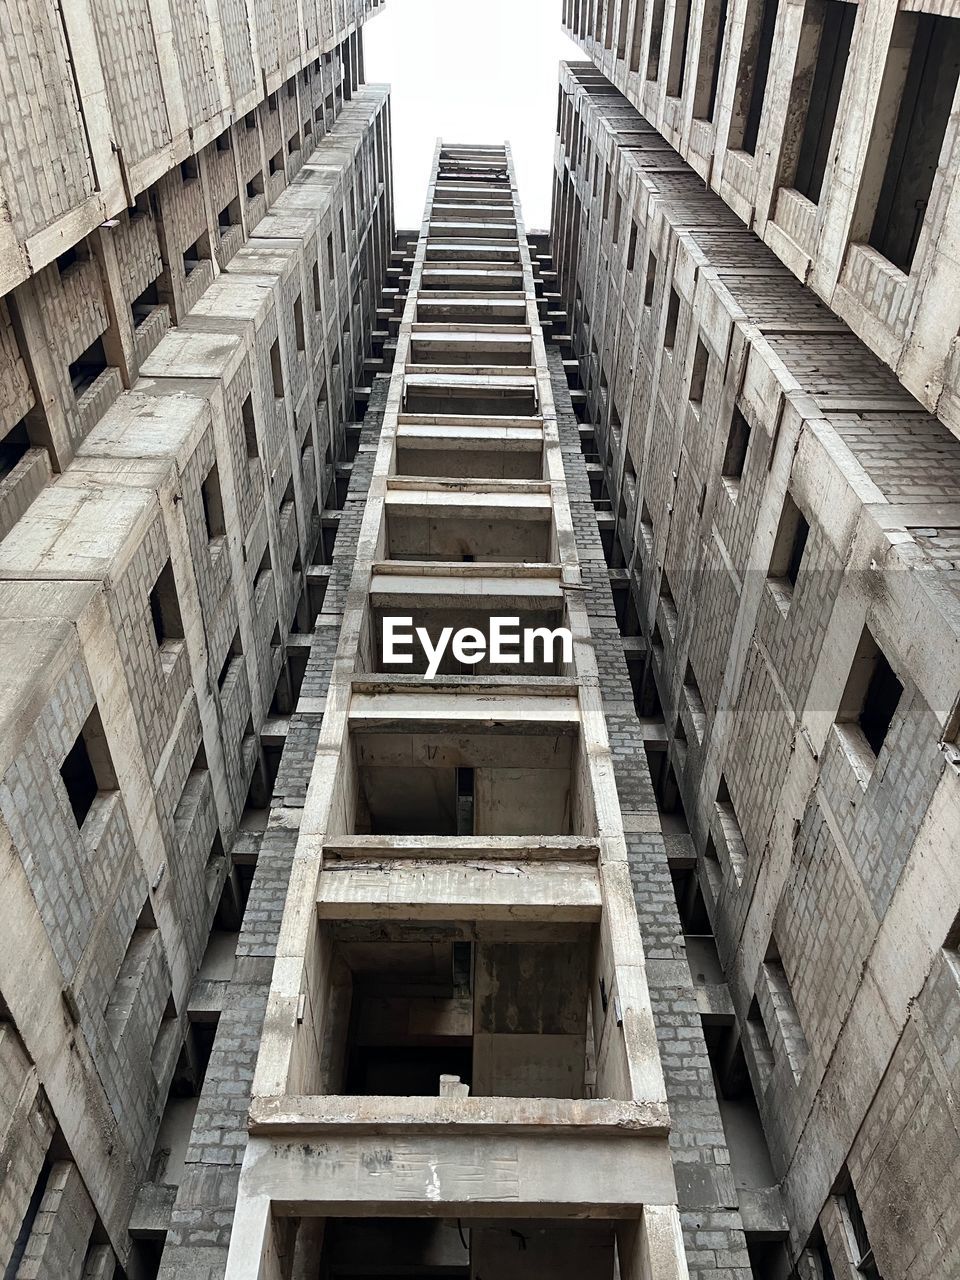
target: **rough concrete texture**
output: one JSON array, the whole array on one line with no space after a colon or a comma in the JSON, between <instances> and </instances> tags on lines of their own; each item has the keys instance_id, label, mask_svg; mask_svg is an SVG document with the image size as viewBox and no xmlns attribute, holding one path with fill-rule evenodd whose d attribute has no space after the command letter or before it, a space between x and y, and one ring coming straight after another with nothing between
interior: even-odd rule
<instances>
[{"instance_id":1,"label":"rough concrete texture","mask_svg":"<svg viewBox=\"0 0 960 1280\"><path fill-rule=\"evenodd\" d=\"M0 1265L19 1277L154 1275L171 1214L231 1204L220 1188L195 1201L179 1185L227 1182L244 1144L243 1054L251 1064L273 954L270 915L283 895L284 854L267 821L283 743L303 738L304 726L290 717L310 654L299 641L323 602L333 536L349 472L347 426L365 397L364 383L383 361L372 346L393 244L389 103L386 89L364 86L355 18L339 15L319 46L290 46L293 67L238 123L194 132L194 152L175 165L168 145L147 156L157 179L109 224L78 242L89 207L64 209L74 242L4 298L0 336L3 418L0 484L0 844L5 872L0 931L3 1193L0 1197ZM274 115L283 151L252 217L217 218L236 194L237 163L251 167L270 137ZM280 780L294 793L289 764Z\"/></svg>"},{"instance_id":2,"label":"rough concrete texture","mask_svg":"<svg viewBox=\"0 0 960 1280\"><path fill-rule=\"evenodd\" d=\"M958 1275L960 945L960 624L955 577L960 545L960 283L956 253L960 20L948 5L731 0L563 0L563 25L593 60L561 69L552 233L526 239L508 147L440 145L420 236L394 231L388 93L364 82L362 25L383 0L81 0L51 5L0 0L0 985L0 1268L8 1280L292 1280L375 1275L622 1280L940 1280ZM424 654L391 666L380 628L401 613L433 637L514 615L523 628L570 628L572 650L509 663L448 648L429 682Z\"/></svg>"},{"instance_id":3,"label":"rough concrete texture","mask_svg":"<svg viewBox=\"0 0 960 1280\"><path fill-rule=\"evenodd\" d=\"M958 873L953 853L960 795L955 745L960 646L951 552L960 445L812 293L803 289L626 101L586 63L563 69L553 242L561 286L553 305L570 317L574 383L591 481L654 785L751 1256L760 1275L782 1276L832 1260L834 1274L845 1275L872 1250L880 1275L932 1277L956 1272L956 1073ZM763 1169L781 1191L786 1221L773 1233Z\"/></svg>"},{"instance_id":4,"label":"rough concrete texture","mask_svg":"<svg viewBox=\"0 0 960 1280\"><path fill-rule=\"evenodd\" d=\"M905 11L892 0L866 10L833 0L805 6L761 0L564 0L564 27L603 73L744 222L890 367L918 400L960 435L959 292L954 239L958 197L958 62L960 23L954 10L922 2Z\"/></svg>"}]
</instances>

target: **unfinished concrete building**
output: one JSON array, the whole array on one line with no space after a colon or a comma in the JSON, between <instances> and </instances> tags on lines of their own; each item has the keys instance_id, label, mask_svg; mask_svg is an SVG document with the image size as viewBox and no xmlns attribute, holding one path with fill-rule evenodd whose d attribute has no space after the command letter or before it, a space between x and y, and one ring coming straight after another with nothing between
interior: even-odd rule
<instances>
[{"instance_id":1,"label":"unfinished concrete building","mask_svg":"<svg viewBox=\"0 0 960 1280\"><path fill-rule=\"evenodd\" d=\"M456 1277L540 1275L677 1280L685 1274L662 1076L632 890L625 823L642 832L657 824L654 806L621 816L585 599L585 576L565 475L567 459L583 470L575 422L561 442L536 293L509 153L505 148L440 146L376 435L364 442L366 487L351 573L343 572L339 642L323 687L323 718L306 791L251 1099L250 1126L226 1275L229 1279L398 1274ZM432 681L425 680L422 653L393 658L379 622L410 613L435 641L444 627L484 636L498 615L541 629L540 643L521 664L454 650ZM582 551L606 579L597 536ZM550 642L558 624L572 635L566 653ZM580 502L597 531L584 477Z\"/></svg>"},{"instance_id":2,"label":"unfinished concrete building","mask_svg":"<svg viewBox=\"0 0 960 1280\"><path fill-rule=\"evenodd\" d=\"M251 6L170 5L95 3L3 5L0 263L0 829L0 1269L7 1278L153 1276L165 1238L187 1216L232 1213L239 1166L226 1113L222 1084L242 1077L229 1015L242 1003L256 1053L259 952L237 946L252 881L280 875L271 858L260 872L267 814L325 586L366 387L384 337L381 293L394 252L388 91L364 85L360 28L371 3ZM218 1131L214 1158L201 1138L203 1124Z\"/></svg>"},{"instance_id":3,"label":"unfinished concrete building","mask_svg":"<svg viewBox=\"0 0 960 1280\"><path fill-rule=\"evenodd\" d=\"M380 0L0 3L0 856L0 1266L5 1280L440 1280L952 1280L960 1275L960 782L958 273L956 245L958 18L923 3L867 7L848 0L563 0L563 25L593 61L561 67L551 232L526 233L509 146L438 144L420 231L394 231L388 90L365 84L362 27Z\"/></svg>"},{"instance_id":4,"label":"unfinished concrete building","mask_svg":"<svg viewBox=\"0 0 960 1280\"><path fill-rule=\"evenodd\" d=\"M551 249L559 277L549 313L565 334L565 355L662 826L709 1072L698 1091L683 1063L663 1057L682 1220L687 1236L708 1211L738 1210L755 1276L945 1278L958 1275L960 942L958 720L960 615L955 580L960 460L954 390L958 295L955 289L957 18L924 6L746 3L566 3L563 21L594 61L561 68ZM685 1131L717 1099L733 1178L708 1185L683 1147ZM656 936L643 927L655 1023L659 1021ZM724 1265L688 1248L690 1275L716 1276Z\"/></svg>"}]
</instances>

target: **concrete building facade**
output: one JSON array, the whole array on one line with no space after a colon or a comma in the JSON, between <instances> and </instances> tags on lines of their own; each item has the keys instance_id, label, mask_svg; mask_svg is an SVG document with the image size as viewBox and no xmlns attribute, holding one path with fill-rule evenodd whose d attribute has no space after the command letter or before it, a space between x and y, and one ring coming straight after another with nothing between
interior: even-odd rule
<instances>
[{"instance_id":1,"label":"concrete building facade","mask_svg":"<svg viewBox=\"0 0 960 1280\"><path fill-rule=\"evenodd\" d=\"M368 379L384 362L384 298L394 245L388 90L363 84L360 24L375 6L90 5L6 7L0 26L5 111L0 144L5 217L0 228L0 832L4 884L0 906L0 1268L7 1277L155 1276L166 1236L192 1211L232 1213L228 1129L210 1166L195 1127L214 1107L231 1033L227 1012L250 993L237 938L251 894L282 752L325 588Z\"/></svg>"},{"instance_id":2,"label":"concrete building facade","mask_svg":"<svg viewBox=\"0 0 960 1280\"><path fill-rule=\"evenodd\" d=\"M957 403L960 295L956 273L960 151L957 92L960 81L960 24L952 7L926 2L867 5L839 0L807 3L773 0L564 0L564 27L598 67L731 209L891 368L920 403L957 431L960 425Z\"/></svg>"},{"instance_id":3,"label":"concrete building facade","mask_svg":"<svg viewBox=\"0 0 960 1280\"><path fill-rule=\"evenodd\" d=\"M591 60L560 67L552 228L526 231L509 144L437 145L421 228L395 231L389 90L364 83L363 26L382 0L94 0L0 3L0 1266L5 1280L386 1280L402 1275L467 1280L949 1280L960 1275L960 699L957 138L960 27L949 6L809 0L563 0L563 26Z\"/></svg>"},{"instance_id":4,"label":"concrete building facade","mask_svg":"<svg viewBox=\"0 0 960 1280\"><path fill-rule=\"evenodd\" d=\"M773 1277L939 1277L960 1274L954 1223L958 1198L957 1028L960 1017L957 710L960 676L953 546L960 445L813 290L802 286L744 221L724 187L712 192L663 134L663 100L640 111L590 62L562 68L552 244L560 281L552 313L570 328L566 355L644 741L665 832L680 919L754 1274ZM775 1191L782 1226L756 1218L748 1201L765 1182ZM666 1070L667 1098L679 1128L690 1083ZM703 1211L702 1190L678 1182L684 1222ZM714 1275L691 1256L690 1274Z\"/></svg>"}]
</instances>

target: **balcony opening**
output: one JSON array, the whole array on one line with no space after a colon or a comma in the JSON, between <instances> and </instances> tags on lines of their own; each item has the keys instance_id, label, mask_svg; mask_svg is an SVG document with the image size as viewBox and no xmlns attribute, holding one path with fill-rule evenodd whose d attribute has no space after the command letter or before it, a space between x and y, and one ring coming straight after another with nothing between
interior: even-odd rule
<instances>
[{"instance_id":1,"label":"balcony opening","mask_svg":"<svg viewBox=\"0 0 960 1280\"><path fill-rule=\"evenodd\" d=\"M404 1097L501 1097L580 1098L586 1096L588 1033L595 926L558 922L546 927L518 920L511 923L378 919L333 920L322 917L319 944L329 978L322 996L327 1009L324 1074L331 1092L353 1096ZM331 879L350 871L330 871Z\"/></svg>"},{"instance_id":2,"label":"balcony opening","mask_svg":"<svg viewBox=\"0 0 960 1280\"><path fill-rule=\"evenodd\" d=\"M551 561L553 540L552 513L546 507L515 504L493 504L484 512L472 510L463 504L457 512L454 505L425 500L417 509L412 503L388 504L387 533L387 559L394 560L430 562L547 563Z\"/></svg>"},{"instance_id":3,"label":"balcony opening","mask_svg":"<svg viewBox=\"0 0 960 1280\"><path fill-rule=\"evenodd\" d=\"M645 742L644 747L661 823L665 837L689 836L689 828L673 765L663 743ZM688 841L678 842L687 853Z\"/></svg>"},{"instance_id":4,"label":"balcony opening","mask_svg":"<svg viewBox=\"0 0 960 1280\"><path fill-rule=\"evenodd\" d=\"M183 274L186 279L200 266L201 262L209 260L211 256L209 242L209 233L204 232L197 240L183 251L182 258Z\"/></svg>"},{"instance_id":5,"label":"balcony opening","mask_svg":"<svg viewBox=\"0 0 960 1280\"><path fill-rule=\"evenodd\" d=\"M348 800L351 814L350 830L356 834L442 836L506 836L582 834L576 780L579 758L576 734L571 730L540 732L532 725L524 733L507 733L470 727L457 734L444 732L427 725L422 733L354 731L352 741L356 775ZM461 802L469 779L472 790L472 830L462 830L469 807Z\"/></svg>"},{"instance_id":6,"label":"balcony opening","mask_svg":"<svg viewBox=\"0 0 960 1280\"><path fill-rule=\"evenodd\" d=\"M74 396L78 400L93 384L100 375L109 367L103 344L102 337L98 337L88 348L69 364L68 372Z\"/></svg>"},{"instance_id":7,"label":"balcony opening","mask_svg":"<svg viewBox=\"0 0 960 1280\"><path fill-rule=\"evenodd\" d=\"M322 1257L320 1275L329 1280L396 1280L401 1276L424 1280L468 1280L472 1277L493 1280L512 1280L517 1276L548 1277L553 1280L612 1280L619 1271L613 1258L618 1225L609 1221L573 1222L566 1220L406 1218L303 1220L301 1230L322 1231Z\"/></svg>"},{"instance_id":8,"label":"balcony opening","mask_svg":"<svg viewBox=\"0 0 960 1280\"><path fill-rule=\"evenodd\" d=\"M140 327L153 313L156 308L160 305L160 301L156 281L149 283L145 288L130 304L132 322L135 329Z\"/></svg>"},{"instance_id":9,"label":"balcony opening","mask_svg":"<svg viewBox=\"0 0 960 1280\"><path fill-rule=\"evenodd\" d=\"M485 437L485 425L479 425L471 430L464 419L449 429L453 438L445 440L443 430L406 423L401 419L397 440L396 465L398 475L413 477L461 479L541 479L543 475L543 451L541 441L533 437L508 440L492 433ZM484 424L484 419L477 419L477 424Z\"/></svg>"},{"instance_id":10,"label":"balcony opening","mask_svg":"<svg viewBox=\"0 0 960 1280\"><path fill-rule=\"evenodd\" d=\"M378 595L382 591L389 603L374 602L372 613L374 644L372 667L377 672L405 675L424 675L430 659L419 639L395 647L394 653L410 661L387 663L384 658L384 624L399 615L410 616L411 622L403 634L412 634L415 628L422 628L428 635L431 648L436 649L446 628L452 636L470 627L486 637L490 629L490 606L472 603L463 588L480 580L448 579L451 596L461 593L461 599L431 605L427 596L414 596L409 603L404 603L406 596L396 593L407 584L387 574L374 585ZM486 645L481 661L467 663L457 658L452 644L447 643L436 672L437 676L558 676L571 673L572 666L565 663L563 645L554 633L565 624L562 606L548 608L538 604L530 605L520 599L497 607L498 614L506 619L500 655L494 655L491 645ZM534 633L532 651L525 652L524 635ZM443 587L443 582L431 578L431 586ZM503 661L494 661L494 656L502 657ZM519 661L509 661L515 655Z\"/></svg>"},{"instance_id":11,"label":"balcony opening","mask_svg":"<svg viewBox=\"0 0 960 1280\"><path fill-rule=\"evenodd\" d=\"M737 1021L722 1015L708 1015L703 1018L704 1033L731 1162L731 1171L740 1201L743 1206L762 1203L761 1193L779 1185L774 1171ZM725 982L718 960L709 959L704 975L708 984Z\"/></svg>"}]
</instances>

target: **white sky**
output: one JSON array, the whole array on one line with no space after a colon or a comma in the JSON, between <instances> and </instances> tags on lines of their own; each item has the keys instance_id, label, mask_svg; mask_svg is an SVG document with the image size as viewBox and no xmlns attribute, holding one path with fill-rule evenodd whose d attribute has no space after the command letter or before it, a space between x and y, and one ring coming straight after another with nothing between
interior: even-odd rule
<instances>
[{"instance_id":1,"label":"white sky","mask_svg":"<svg viewBox=\"0 0 960 1280\"><path fill-rule=\"evenodd\" d=\"M436 137L455 143L511 143L527 230L549 228L559 60L582 60L584 55L561 32L561 0L387 0L384 11L363 26L366 81L391 84L396 223L402 229L420 228Z\"/></svg>"}]
</instances>

